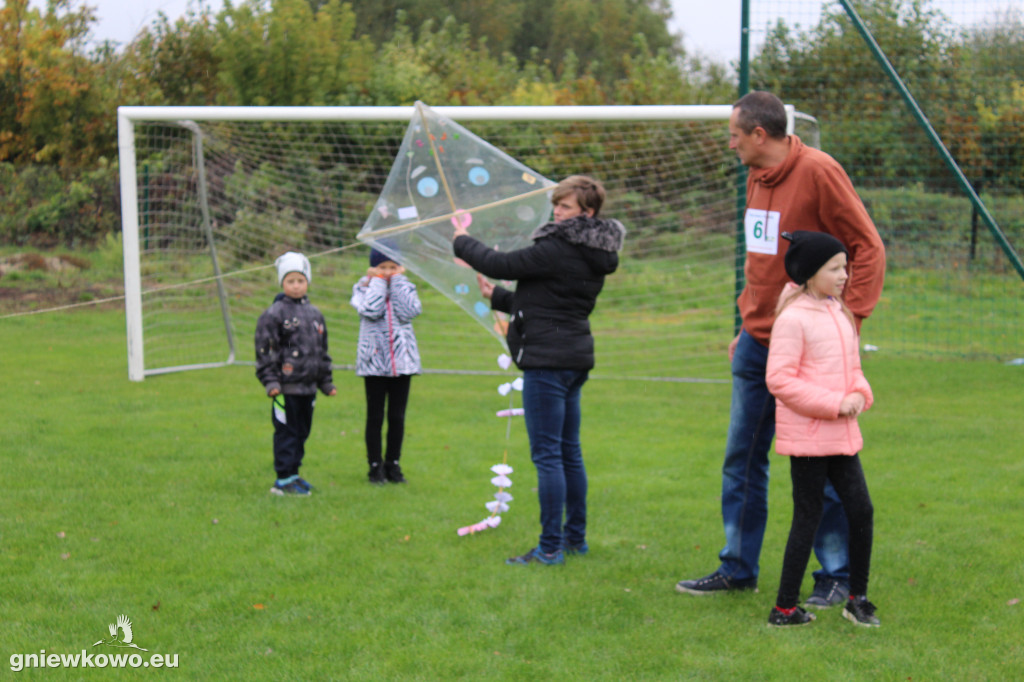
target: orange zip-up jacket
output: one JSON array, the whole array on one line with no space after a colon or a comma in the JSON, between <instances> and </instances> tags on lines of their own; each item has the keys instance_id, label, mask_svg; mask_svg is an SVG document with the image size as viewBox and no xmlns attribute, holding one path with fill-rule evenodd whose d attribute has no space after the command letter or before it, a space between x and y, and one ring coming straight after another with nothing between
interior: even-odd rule
<instances>
[{"instance_id":1,"label":"orange zip-up jacket","mask_svg":"<svg viewBox=\"0 0 1024 682\"><path fill-rule=\"evenodd\" d=\"M808 230L828 233L841 240L848 250L849 278L843 298L859 323L870 315L881 294L885 270L885 248L876 228L844 169L828 154L804 145L796 135L790 135L790 152L782 164L768 168L751 168L748 175L745 217L747 252L745 263L745 287L737 301L746 331L764 345L768 345L777 302L782 289L789 280L783 262L788 243L780 237L782 231Z\"/></svg>"}]
</instances>

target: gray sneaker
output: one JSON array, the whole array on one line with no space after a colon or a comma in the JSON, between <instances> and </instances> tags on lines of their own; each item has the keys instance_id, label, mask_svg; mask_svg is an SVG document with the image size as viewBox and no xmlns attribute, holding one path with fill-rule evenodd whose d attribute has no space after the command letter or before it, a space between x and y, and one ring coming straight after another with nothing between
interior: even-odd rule
<instances>
[{"instance_id":1,"label":"gray sneaker","mask_svg":"<svg viewBox=\"0 0 1024 682\"><path fill-rule=\"evenodd\" d=\"M843 583L837 580L827 579L816 581L812 595L805 601L805 606L817 609L826 609L838 604L842 604L848 599L849 593L849 588Z\"/></svg>"}]
</instances>

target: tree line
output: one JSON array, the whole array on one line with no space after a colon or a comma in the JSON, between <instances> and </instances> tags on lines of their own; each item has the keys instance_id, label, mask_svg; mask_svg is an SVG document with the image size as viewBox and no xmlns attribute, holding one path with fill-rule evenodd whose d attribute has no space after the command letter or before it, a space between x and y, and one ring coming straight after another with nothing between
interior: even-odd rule
<instances>
[{"instance_id":1,"label":"tree line","mask_svg":"<svg viewBox=\"0 0 1024 682\"><path fill-rule=\"evenodd\" d=\"M0 243L83 244L119 229L115 108L122 105L408 105L419 99L431 105L694 104L732 102L736 96L736 80L729 67L687 52L666 25L671 15L667 0L248 0L228 1L216 14L200 3L174 22L162 14L126 45L90 42L95 10L68 0L50 0L42 10L23 0L5 0L0 10ZM1024 29L1019 11L1009 10L994 29L958 30L923 0L861 0L856 4L884 50L921 101L933 123L973 176L996 189L1024 191ZM824 147L868 185L895 186L914 177L948 190L941 159L922 151L921 140L897 96L879 84L884 78L844 13L826 10L817 26L798 32L780 21L751 62L751 86L772 90L820 120Z\"/></svg>"},{"instance_id":2,"label":"tree line","mask_svg":"<svg viewBox=\"0 0 1024 682\"><path fill-rule=\"evenodd\" d=\"M111 158L117 141L113 113L119 105L407 105L418 99L433 104L584 104L704 101L731 96L724 68L714 70L685 57L678 37L670 35L665 21L670 14L665 0L361 0L244 0L235 6L229 0L218 13L195 6L173 23L163 14L125 47L106 43L90 49L88 39L96 17L86 4L73 9L70 0L51 0L44 10L31 8L28 0L6 0L0 14L0 162L92 166L101 157Z\"/></svg>"},{"instance_id":3,"label":"tree line","mask_svg":"<svg viewBox=\"0 0 1024 682\"><path fill-rule=\"evenodd\" d=\"M43 10L30 6L28 0L6 0L0 10L0 181L0 243L78 244L118 229L116 107L123 105L408 105L419 99L432 105L601 104L695 103L729 101L735 92L724 67L685 54L678 36L671 35L665 23L670 14L666 0L301 0L228 0L216 14L200 4L173 22L162 14L125 46L89 42L96 15L88 5L73 6L70 0L50 0Z\"/></svg>"},{"instance_id":4,"label":"tree line","mask_svg":"<svg viewBox=\"0 0 1024 682\"><path fill-rule=\"evenodd\" d=\"M856 3L857 11L969 179L983 190L1018 195L1024 192L1024 14L1017 8L998 10L982 24L960 28L925 0L862 0ZM893 187L916 182L934 191L954 191L954 179L939 156L926 141L920 128L844 11L835 4L810 31L796 32L782 22L773 27L751 70L751 86L784 93L785 100L816 116L822 126L822 146L845 165L860 186Z\"/></svg>"}]
</instances>

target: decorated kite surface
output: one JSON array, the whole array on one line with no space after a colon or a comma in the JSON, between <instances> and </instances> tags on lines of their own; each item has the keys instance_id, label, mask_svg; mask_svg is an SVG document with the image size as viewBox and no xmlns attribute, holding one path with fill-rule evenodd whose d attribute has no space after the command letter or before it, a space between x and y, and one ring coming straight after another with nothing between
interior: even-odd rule
<instances>
[{"instance_id":1,"label":"decorated kite surface","mask_svg":"<svg viewBox=\"0 0 1024 682\"><path fill-rule=\"evenodd\" d=\"M509 251L529 246L531 232L551 219L550 193L556 184L419 101L381 195L357 238L391 257L446 295L504 343L504 332L492 317L489 303L481 297L473 270L453 257L451 242L456 224L462 223L474 237L497 250Z\"/></svg>"}]
</instances>

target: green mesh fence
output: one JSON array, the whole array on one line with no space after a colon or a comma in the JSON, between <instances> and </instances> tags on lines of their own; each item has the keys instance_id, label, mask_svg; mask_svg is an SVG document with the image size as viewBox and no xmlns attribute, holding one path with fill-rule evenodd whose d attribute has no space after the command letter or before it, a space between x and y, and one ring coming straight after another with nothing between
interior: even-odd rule
<instances>
[{"instance_id":1,"label":"green mesh fence","mask_svg":"<svg viewBox=\"0 0 1024 682\"><path fill-rule=\"evenodd\" d=\"M885 290L876 311L863 328L863 342L880 351L954 357L992 358L1009 362L1024 356L1024 286L1019 255L1024 247L1024 12L1020 3L1003 0L861 0L848 3L903 83L1005 238L1005 245L977 211L965 189L869 46L843 1L835 0L749 0L749 63L739 65L748 70L750 89L767 89L818 119L821 147L845 166L886 242L888 262Z\"/></svg>"}]
</instances>

